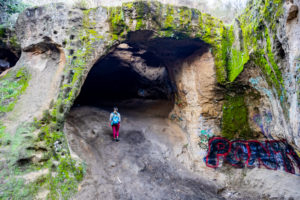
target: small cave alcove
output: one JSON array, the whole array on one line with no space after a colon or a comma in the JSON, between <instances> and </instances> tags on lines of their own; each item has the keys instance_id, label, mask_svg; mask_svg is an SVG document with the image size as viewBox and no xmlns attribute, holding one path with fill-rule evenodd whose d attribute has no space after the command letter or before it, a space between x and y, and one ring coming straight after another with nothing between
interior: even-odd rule
<instances>
[{"instance_id":1,"label":"small cave alcove","mask_svg":"<svg viewBox=\"0 0 300 200\"><path fill-rule=\"evenodd\" d=\"M4 45L0 45L0 70L0 74L4 71L8 69L16 64L19 58L19 55L15 55L17 54L15 53L8 48L2 47Z\"/></svg>"},{"instance_id":2,"label":"small cave alcove","mask_svg":"<svg viewBox=\"0 0 300 200\"><path fill-rule=\"evenodd\" d=\"M121 102L130 102L131 107L142 102L147 102L152 101L161 102L165 105L169 105L169 111L173 108L174 102L174 94L176 94L177 88L174 79L172 68L175 62L183 60L197 51L201 50L203 53L208 51L208 45L199 40L187 39L177 40L175 39L166 38L162 39L142 40L134 40L130 39L125 43L120 44L111 52L103 58L99 59L91 69L82 87L79 95L75 101L74 106L93 106L105 108L110 108L115 105L119 107L124 104ZM132 36L128 38L137 38Z\"/></svg>"}]
</instances>

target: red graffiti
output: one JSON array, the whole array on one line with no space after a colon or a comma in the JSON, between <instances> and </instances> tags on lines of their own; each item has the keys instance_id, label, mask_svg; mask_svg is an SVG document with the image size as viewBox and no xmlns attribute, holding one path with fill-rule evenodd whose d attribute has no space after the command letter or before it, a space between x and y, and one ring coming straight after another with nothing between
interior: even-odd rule
<instances>
[{"instance_id":1,"label":"red graffiti","mask_svg":"<svg viewBox=\"0 0 300 200\"><path fill-rule=\"evenodd\" d=\"M219 161L222 157L224 163L228 163L235 167L240 168L247 166L248 168L259 167L263 166L268 169L277 170L283 168L287 172L294 174L298 171L300 172L300 159L294 150L292 146L287 143L287 141L283 140L278 141L276 140L268 140L264 141L250 140L249 141L239 140L230 141L225 138L221 137L212 137L209 141L208 153L204 160L207 166L210 167L215 168L219 167ZM294 165L296 166L296 170L295 169Z\"/></svg>"}]
</instances>

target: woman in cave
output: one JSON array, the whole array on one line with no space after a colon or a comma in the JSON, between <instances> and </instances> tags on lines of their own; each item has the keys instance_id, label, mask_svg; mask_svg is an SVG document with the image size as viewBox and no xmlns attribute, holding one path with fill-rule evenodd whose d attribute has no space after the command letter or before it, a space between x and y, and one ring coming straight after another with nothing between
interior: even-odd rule
<instances>
[{"instance_id":1,"label":"woman in cave","mask_svg":"<svg viewBox=\"0 0 300 200\"><path fill-rule=\"evenodd\" d=\"M113 133L113 140L118 142L119 140L119 131L121 119L121 116L119 112L118 114L118 108L116 107L114 107L114 111L110 114L110 122L112 127Z\"/></svg>"}]
</instances>

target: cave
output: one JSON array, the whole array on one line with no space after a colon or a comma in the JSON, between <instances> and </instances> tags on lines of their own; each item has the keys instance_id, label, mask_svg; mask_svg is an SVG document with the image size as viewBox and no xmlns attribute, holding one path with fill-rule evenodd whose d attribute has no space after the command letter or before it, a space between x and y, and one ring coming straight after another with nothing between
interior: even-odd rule
<instances>
[{"instance_id":1,"label":"cave","mask_svg":"<svg viewBox=\"0 0 300 200\"><path fill-rule=\"evenodd\" d=\"M18 55L17 55L8 48L2 47L0 47L0 74L7 69L14 66L17 62L19 58ZM0 45L0 46L4 46L2 45Z\"/></svg>"},{"instance_id":2,"label":"cave","mask_svg":"<svg viewBox=\"0 0 300 200\"><path fill-rule=\"evenodd\" d=\"M144 103L151 102L161 103L163 107L168 106L168 113L172 109L177 89L174 74L177 70L172 67L176 62L180 62L190 56L197 51L201 54L208 51L208 45L202 41L193 39L173 39L169 38L145 40L145 33L138 32L129 34L129 40L119 45L104 57L99 59L90 70L82 87L79 95L75 101L74 107L81 106L92 106L111 109L113 106L124 107L131 107L140 106Z\"/></svg>"},{"instance_id":3,"label":"cave","mask_svg":"<svg viewBox=\"0 0 300 200\"><path fill-rule=\"evenodd\" d=\"M172 39L168 38L145 40L138 34L127 41L118 45L94 64L87 75L79 94L66 118L65 129L71 150L86 161L88 168L88 175L86 180L92 183L102 195L103 199L114 199L114 194L118 200L120 195L126 199L159 199L163 196L169 199L197 199L204 194L206 199L211 199L215 194L213 187L208 185L202 181L200 176L196 174L190 175L185 174L182 164L176 159L183 160L187 164L192 163L186 149L189 142L188 132L172 119L174 110L180 111L183 117L190 114L178 108L178 96L184 98L186 94L188 100L192 100L191 105L197 102L190 98L200 89L203 95L208 94L202 87L210 88L205 84L210 78L215 80L215 76L209 73L214 72L213 58L209 52L209 46L200 40L188 39ZM113 138L109 117L111 111L114 106L118 106L121 117L119 141ZM193 79L188 76L189 72L193 72L201 84L188 85ZM97 192L84 189L76 198L85 199L85 195ZM131 192L130 196L126 196L120 186ZM84 188L91 188L90 183L86 183ZM192 191L188 194L180 188ZM192 112L199 113L194 106ZM113 181L113 189L108 186ZM193 87L187 92L186 87ZM205 192L201 186L205 185ZM207 67L211 70L208 74ZM137 185L143 185L143 189Z\"/></svg>"},{"instance_id":4,"label":"cave","mask_svg":"<svg viewBox=\"0 0 300 200\"><path fill-rule=\"evenodd\" d=\"M129 44L121 44L116 48L114 52L110 53L104 58L98 61L91 70L83 86L80 94L75 103L81 105L90 105L99 106L109 103L107 102L116 103L129 99L170 99L173 91L166 69L157 59L156 55L128 45ZM136 63L143 67L145 69L136 69L130 62L131 58L136 59ZM152 68L150 74L142 74L147 72L137 71L140 70L146 70L145 68Z\"/></svg>"}]
</instances>

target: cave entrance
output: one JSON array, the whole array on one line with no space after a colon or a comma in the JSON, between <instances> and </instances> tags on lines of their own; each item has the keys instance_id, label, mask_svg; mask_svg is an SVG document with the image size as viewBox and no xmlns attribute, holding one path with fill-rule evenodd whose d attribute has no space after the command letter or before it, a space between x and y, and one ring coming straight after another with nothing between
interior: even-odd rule
<instances>
[{"instance_id":1,"label":"cave entrance","mask_svg":"<svg viewBox=\"0 0 300 200\"><path fill-rule=\"evenodd\" d=\"M19 57L16 53L12 52L9 48L5 48L1 43L0 45L0 74L11 67L13 67L16 63L18 61Z\"/></svg>"},{"instance_id":2,"label":"cave entrance","mask_svg":"<svg viewBox=\"0 0 300 200\"><path fill-rule=\"evenodd\" d=\"M90 183L108 199L114 199L112 194L122 195L126 200L131 198L146 199L158 199L167 193L169 198L173 199L179 196L185 199L190 199L192 195L181 192L183 187L188 189L196 199L205 193L200 187L207 188L200 180L198 175L185 176L185 168L177 161L182 160L187 165L194 162L188 162L191 158L187 152L187 145L191 145L189 141L188 129L178 126L178 123L170 123L168 116L172 117L173 113L178 107L178 96L186 95L189 103L193 101L192 107L182 112L198 112L194 109L198 104L196 92L197 91L196 82L200 82L203 86L209 77L205 71L205 67L213 68L211 57L207 57L209 47L201 41L188 39L180 40L165 38L141 41L129 40L117 46L104 57L99 59L90 70L82 87L80 93L66 119L65 130L71 148L79 157L84 158L87 164L89 175L86 179L88 184L83 184L85 188L91 188ZM119 108L122 118L119 137L121 142L116 142L113 138L111 127L109 123L109 113L115 105ZM91 190L82 189L79 199L83 199L86 192ZM124 183L121 190L115 191L120 183ZM113 185L113 190L106 188L108 184ZM197 115L193 115L193 119L198 120ZM100 181L95 184L91 179ZM161 190L161 184L166 186ZM139 185L143 185L140 191ZM197 75L202 72L202 76Z\"/></svg>"},{"instance_id":3,"label":"cave entrance","mask_svg":"<svg viewBox=\"0 0 300 200\"><path fill-rule=\"evenodd\" d=\"M176 71L173 67L197 51L203 53L208 51L208 46L203 42L199 40L189 39L184 39L180 40L167 38L160 39L144 40L140 38L137 32L135 35L131 34L128 41L119 45L104 57L98 60L91 69L82 87L79 95L75 101L74 106L80 106L84 105L100 107L110 109L115 105L119 107L135 109L148 103L152 104L154 103L163 105L160 108L156 107L160 111L164 110L167 115L173 107L175 96L177 89L176 84L174 80Z\"/></svg>"},{"instance_id":4,"label":"cave entrance","mask_svg":"<svg viewBox=\"0 0 300 200\"><path fill-rule=\"evenodd\" d=\"M90 174L87 178L87 182L94 182L89 180L89 176L95 180L101 180L95 187L106 195L117 193L128 199L133 198L143 199L147 198L158 199L167 193L169 198L173 199L179 196L190 200L191 194L182 193L180 188L187 188L197 198L206 192L201 191L200 186L204 188L198 178L200 178L196 173L191 177L185 177L184 167L177 161L181 160L190 166L190 157L186 149L192 145L189 141L191 137L187 134L190 129L181 126L173 115L179 116L176 111L182 112L180 119L187 119L190 123L191 119L184 116L190 116L197 121L197 115L191 112L200 113L196 110L199 105L197 91L206 86L207 80L215 76L207 74L206 68L213 70L213 63L208 55L208 46L200 40L184 39L180 40L165 38L164 39L140 40L128 40L124 43L120 44L104 57L99 59L90 70L72 109L66 119L65 129L71 149L81 158L85 158ZM111 127L109 123L109 113L115 105L119 108L122 118L119 137L121 142L116 142L113 138ZM185 98L189 108L179 107L178 96ZM113 189L123 182L121 192L111 191L106 186L113 183ZM129 191L131 197L127 196L122 191ZM138 185L144 186L140 192ZM161 184L166 186L161 191ZM174 123L170 123L169 117L171 118ZM83 184L87 189L89 185ZM206 94L204 89L201 94ZM106 199L113 199L113 196Z\"/></svg>"}]
</instances>

